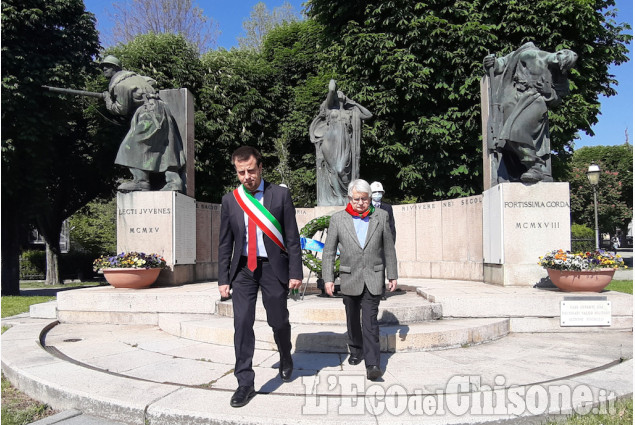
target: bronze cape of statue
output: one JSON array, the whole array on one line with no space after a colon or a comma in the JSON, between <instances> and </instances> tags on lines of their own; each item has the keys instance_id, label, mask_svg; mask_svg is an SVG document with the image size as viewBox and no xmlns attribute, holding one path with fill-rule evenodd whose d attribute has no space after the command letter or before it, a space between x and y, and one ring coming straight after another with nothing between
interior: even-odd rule
<instances>
[{"instance_id":1,"label":"bronze cape of statue","mask_svg":"<svg viewBox=\"0 0 635 425\"><path fill-rule=\"evenodd\" d=\"M319 114L313 121L310 127L310 140L316 147L317 183L317 206L346 205L348 186L349 182L359 177L360 144L362 120L372 117L372 113L362 106L345 96L337 87L335 80L331 80L326 100L321 104Z\"/></svg>"},{"instance_id":2,"label":"bronze cape of statue","mask_svg":"<svg viewBox=\"0 0 635 425\"><path fill-rule=\"evenodd\" d=\"M134 180L125 182L117 188L121 191L150 191L150 173L165 173L165 184L161 190L185 192L184 184L180 174L185 164L185 157L182 140L175 120L166 104L159 97L155 80L142 76L130 71L122 70L120 62L115 56L106 56L101 65L105 76L111 80L105 97L106 107L112 114L124 117L130 120L130 129L121 144L116 158L115 163L129 168Z\"/></svg>"},{"instance_id":3,"label":"bronze cape of statue","mask_svg":"<svg viewBox=\"0 0 635 425\"><path fill-rule=\"evenodd\" d=\"M577 59L576 53L566 49L551 53L538 49L532 42L528 42L515 51L501 58L489 54L483 61L484 67L489 76L490 88L490 109L488 125L488 151L495 157L495 165L492 178L494 184L506 181L520 181L526 183L532 183L540 181L552 181L550 153L551 151L548 126L548 109L560 104L563 97L569 93L568 71L574 66Z\"/></svg>"}]
</instances>

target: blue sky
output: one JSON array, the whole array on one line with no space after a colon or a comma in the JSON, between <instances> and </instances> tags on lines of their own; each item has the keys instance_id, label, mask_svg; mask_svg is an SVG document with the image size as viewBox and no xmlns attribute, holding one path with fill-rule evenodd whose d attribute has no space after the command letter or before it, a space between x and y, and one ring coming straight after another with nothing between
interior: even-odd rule
<instances>
[{"instance_id":1,"label":"blue sky","mask_svg":"<svg viewBox=\"0 0 635 425\"><path fill-rule=\"evenodd\" d=\"M601 113L598 124L593 127L594 136L589 136L584 133L580 134L581 139L575 141L575 147L623 144L626 138L625 132L628 128L628 137L629 143L633 144L633 52L632 43L629 47L629 62L618 67L610 67L610 72L615 75L619 83L617 87L618 95L608 98L600 97ZM249 18L250 11L259 0L195 0L199 7L203 9L206 16L210 17L217 23L221 32L217 41L218 47L230 48L238 45L237 37L244 35L242 27L243 21ZM112 13L112 1L96 0L84 0L87 10L95 14L97 18L97 28L101 33L113 26L108 13ZM616 0L616 6L618 10L617 22L626 22L633 26L633 0ZM285 0L264 1L269 11L281 5ZM299 13L303 0L288 0ZM120 2L125 0L116 0Z\"/></svg>"}]
</instances>

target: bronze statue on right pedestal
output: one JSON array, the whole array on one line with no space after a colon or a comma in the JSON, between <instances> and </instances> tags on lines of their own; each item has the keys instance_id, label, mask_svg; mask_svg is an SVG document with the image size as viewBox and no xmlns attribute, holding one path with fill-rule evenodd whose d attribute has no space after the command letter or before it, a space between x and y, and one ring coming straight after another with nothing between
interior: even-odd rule
<instances>
[{"instance_id":1,"label":"bronze statue on right pedestal","mask_svg":"<svg viewBox=\"0 0 635 425\"><path fill-rule=\"evenodd\" d=\"M565 49L552 53L540 50L532 42L528 42L515 51L501 58L489 55L484 58L484 67L489 76L490 89L488 131L488 154L493 155L495 163L492 172L497 174L490 178L494 184L507 181L529 183L544 181L553 181L551 170L549 129L548 122L548 109L557 106L569 92L568 71L576 64L577 54L570 50Z\"/></svg>"}]
</instances>

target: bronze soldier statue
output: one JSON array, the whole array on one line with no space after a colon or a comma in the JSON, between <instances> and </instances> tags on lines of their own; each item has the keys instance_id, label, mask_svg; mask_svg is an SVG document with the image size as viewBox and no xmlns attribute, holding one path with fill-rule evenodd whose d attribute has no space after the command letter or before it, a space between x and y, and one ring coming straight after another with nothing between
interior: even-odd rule
<instances>
[{"instance_id":1,"label":"bronze soldier statue","mask_svg":"<svg viewBox=\"0 0 635 425\"><path fill-rule=\"evenodd\" d=\"M111 55L105 57L101 64L104 76L111 79L105 97L106 107L112 114L130 119L130 128L120 146L115 163L129 168L133 176L133 180L122 183L118 188L119 191L150 191L150 173L161 173L165 174L165 184L161 190L185 192L184 183L180 175L185 165L185 157L182 140L175 120L166 103L159 98L155 80L122 69L119 59Z\"/></svg>"}]
</instances>

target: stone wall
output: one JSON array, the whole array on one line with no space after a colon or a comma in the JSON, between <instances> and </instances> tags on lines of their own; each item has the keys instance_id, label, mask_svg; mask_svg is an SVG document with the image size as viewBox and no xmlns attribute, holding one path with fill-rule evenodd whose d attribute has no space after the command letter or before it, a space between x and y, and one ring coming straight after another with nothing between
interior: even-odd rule
<instances>
[{"instance_id":1,"label":"stone wall","mask_svg":"<svg viewBox=\"0 0 635 425\"><path fill-rule=\"evenodd\" d=\"M397 233L396 246L400 278L437 278L483 281L482 202L482 195L464 198L434 202L393 206ZM217 279L218 265L218 235L220 216L220 205L197 202L197 281ZM344 209L341 207L296 208L296 218L300 229L312 219Z\"/></svg>"},{"instance_id":2,"label":"stone wall","mask_svg":"<svg viewBox=\"0 0 635 425\"><path fill-rule=\"evenodd\" d=\"M483 259L482 252L482 195L472 197L433 202L393 206L397 232L396 245L399 267L399 276L405 278L435 278L473 280L482 280L483 275L482 268Z\"/></svg>"}]
</instances>

